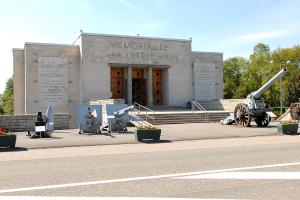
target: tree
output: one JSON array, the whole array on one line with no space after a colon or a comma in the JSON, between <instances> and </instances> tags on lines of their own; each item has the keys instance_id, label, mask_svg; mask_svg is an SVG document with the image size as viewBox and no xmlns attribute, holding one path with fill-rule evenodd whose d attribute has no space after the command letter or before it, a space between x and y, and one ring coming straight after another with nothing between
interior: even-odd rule
<instances>
[{"instance_id":1,"label":"tree","mask_svg":"<svg viewBox=\"0 0 300 200\"><path fill-rule=\"evenodd\" d=\"M259 42L253 49L253 51L248 60L243 58L236 57L230 58L224 61L224 98L244 98L249 94L257 90L276 74L277 74L282 67L287 67L287 72L282 77L282 85L284 101L284 105L288 106L291 102L297 102L300 95L300 71L299 67L300 59L300 45L297 45L291 48L279 48L273 51L271 51L268 45ZM273 106L279 106L280 100L280 82L279 80L261 95L264 97L265 102Z\"/></svg>"},{"instance_id":2,"label":"tree","mask_svg":"<svg viewBox=\"0 0 300 200\"><path fill-rule=\"evenodd\" d=\"M3 115L4 113L3 109L2 100L1 101L2 97L2 94L0 94L0 115Z\"/></svg>"},{"instance_id":3,"label":"tree","mask_svg":"<svg viewBox=\"0 0 300 200\"><path fill-rule=\"evenodd\" d=\"M1 103L3 107L3 113L6 114L13 114L14 110L13 97L13 78L10 78L6 83L6 87L4 92L1 98Z\"/></svg>"},{"instance_id":4,"label":"tree","mask_svg":"<svg viewBox=\"0 0 300 200\"><path fill-rule=\"evenodd\" d=\"M298 98L300 98L300 69L296 70L294 70L295 73L289 78L286 85L287 87L287 91L285 96L285 100L287 104L288 105L289 105L294 102L298 102Z\"/></svg>"},{"instance_id":5,"label":"tree","mask_svg":"<svg viewBox=\"0 0 300 200\"><path fill-rule=\"evenodd\" d=\"M251 78L250 83L252 86L251 90L255 91L258 89L276 74L273 68L272 69L271 58L271 53L270 49L268 45L261 43L259 43L254 47L253 52L250 56L250 64L251 68L250 71ZM267 103L273 104L274 100L272 94L273 94L275 89L272 85L268 90L263 93L262 95Z\"/></svg>"},{"instance_id":6,"label":"tree","mask_svg":"<svg viewBox=\"0 0 300 200\"><path fill-rule=\"evenodd\" d=\"M224 98L228 99L233 98L235 98L237 91L237 90L241 83L241 76L246 65L248 65L247 60L241 57L234 57L227 59L224 63Z\"/></svg>"},{"instance_id":7,"label":"tree","mask_svg":"<svg viewBox=\"0 0 300 200\"><path fill-rule=\"evenodd\" d=\"M300 97L299 88L300 77L299 76L300 70L297 68L299 68L300 58L300 45L296 45L291 48L279 48L272 52L272 60L274 60L277 65L273 65L278 69L281 67L285 67L287 68L287 72L282 78L282 84L284 101L284 105L287 106L294 102L297 102L299 97ZM278 87L278 92L279 90L279 85Z\"/></svg>"}]
</instances>

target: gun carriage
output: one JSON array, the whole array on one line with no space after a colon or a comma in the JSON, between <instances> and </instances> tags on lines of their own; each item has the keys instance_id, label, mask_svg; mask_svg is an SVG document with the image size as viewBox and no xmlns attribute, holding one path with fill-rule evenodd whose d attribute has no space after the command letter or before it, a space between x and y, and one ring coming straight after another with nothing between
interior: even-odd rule
<instances>
[{"instance_id":1,"label":"gun carriage","mask_svg":"<svg viewBox=\"0 0 300 200\"><path fill-rule=\"evenodd\" d=\"M251 121L253 118L257 125L258 126L268 126L269 122L271 121L271 117L266 112L270 110L269 109L266 105L262 96L261 95L270 87L286 72L286 68L283 68L272 78L260 88L256 91L255 91L248 95L246 99L241 103L237 105L236 106L234 110L234 119L236 124L239 125L247 127L250 126Z\"/></svg>"},{"instance_id":2,"label":"gun carriage","mask_svg":"<svg viewBox=\"0 0 300 200\"><path fill-rule=\"evenodd\" d=\"M293 103L290 105L290 114L292 119L295 120L300 120L300 99L299 97L299 102Z\"/></svg>"}]
</instances>

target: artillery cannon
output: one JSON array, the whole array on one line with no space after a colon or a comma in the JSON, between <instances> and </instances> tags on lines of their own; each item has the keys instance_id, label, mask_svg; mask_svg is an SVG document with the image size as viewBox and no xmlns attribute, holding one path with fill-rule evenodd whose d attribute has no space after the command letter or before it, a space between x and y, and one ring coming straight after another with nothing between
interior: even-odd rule
<instances>
[{"instance_id":1,"label":"artillery cannon","mask_svg":"<svg viewBox=\"0 0 300 200\"><path fill-rule=\"evenodd\" d=\"M251 120L254 119L255 123L256 121L257 126L268 126L269 122L271 121L271 117L267 114L268 109L265 103L264 104L264 100L261 96L269 87L273 85L275 81L279 79L286 71L286 68L282 68L279 72L260 88L256 91L255 91L248 95L246 99L241 103L240 103L235 107L234 112L234 119L236 124L239 125L247 127L250 126Z\"/></svg>"},{"instance_id":2,"label":"artillery cannon","mask_svg":"<svg viewBox=\"0 0 300 200\"><path fill-rule=\"evenodd\" d=\"M295 120L300 120L300 99L299 97L299 102L295 103L292 103L290 106L290 114L292 119Z\"/></svg>"}]
</instances>

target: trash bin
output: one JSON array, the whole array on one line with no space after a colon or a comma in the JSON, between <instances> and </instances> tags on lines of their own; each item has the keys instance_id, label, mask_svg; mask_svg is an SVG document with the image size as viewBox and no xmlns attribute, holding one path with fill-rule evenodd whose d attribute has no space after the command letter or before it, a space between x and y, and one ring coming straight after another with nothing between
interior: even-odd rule
<instances>
[{"instance_id":1,"label":"trash bin","mask_svg":"<svg viewBox=\"0 0 300 200\"><path fill-rule=\"evenodd\" d=\"M187 104L187 108L190 109L192 108L192 104L191 101L188 101Z\"/></svg>"}]
</instances>

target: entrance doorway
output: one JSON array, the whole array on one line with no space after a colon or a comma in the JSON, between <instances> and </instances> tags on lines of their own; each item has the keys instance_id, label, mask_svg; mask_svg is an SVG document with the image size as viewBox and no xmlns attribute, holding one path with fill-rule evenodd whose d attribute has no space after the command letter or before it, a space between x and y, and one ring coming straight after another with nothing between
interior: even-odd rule
<instances>
[{"instance_id":1,"label":"entrance doorway","mask_svg":"<svg viewBox=\"0 0 300 200\"><path fill-rule=\"evenodd\" d=\"M146 95L146 80L144 77L144 69L132 69L132 100L133 104L134 102L138 103L142 105L146 105L147 104Z\"/></svg>"},{"instance_id":2,"label":"entrance doorway","mask_svg":"<svg viewBox=\"0 0 300 200\"><path fill-rule=\"evenodd\" d=\"M162 69L155 69L155 67L152 71L152 81L153 87L152 85L153 91L152 90L153 95L153 105L162 105L163 101L162 100Z\"/></svg>"},{"instance_id":3,"label":"entrance doorway","mask_svg":"<svg viewBox=\"0 0 300 200\"><path fill-rule=\"evenodd\" d=\"M124 69L122 68L111 68L111 98L114 99L124 99Z\"/></svg>"}]
</instances>

